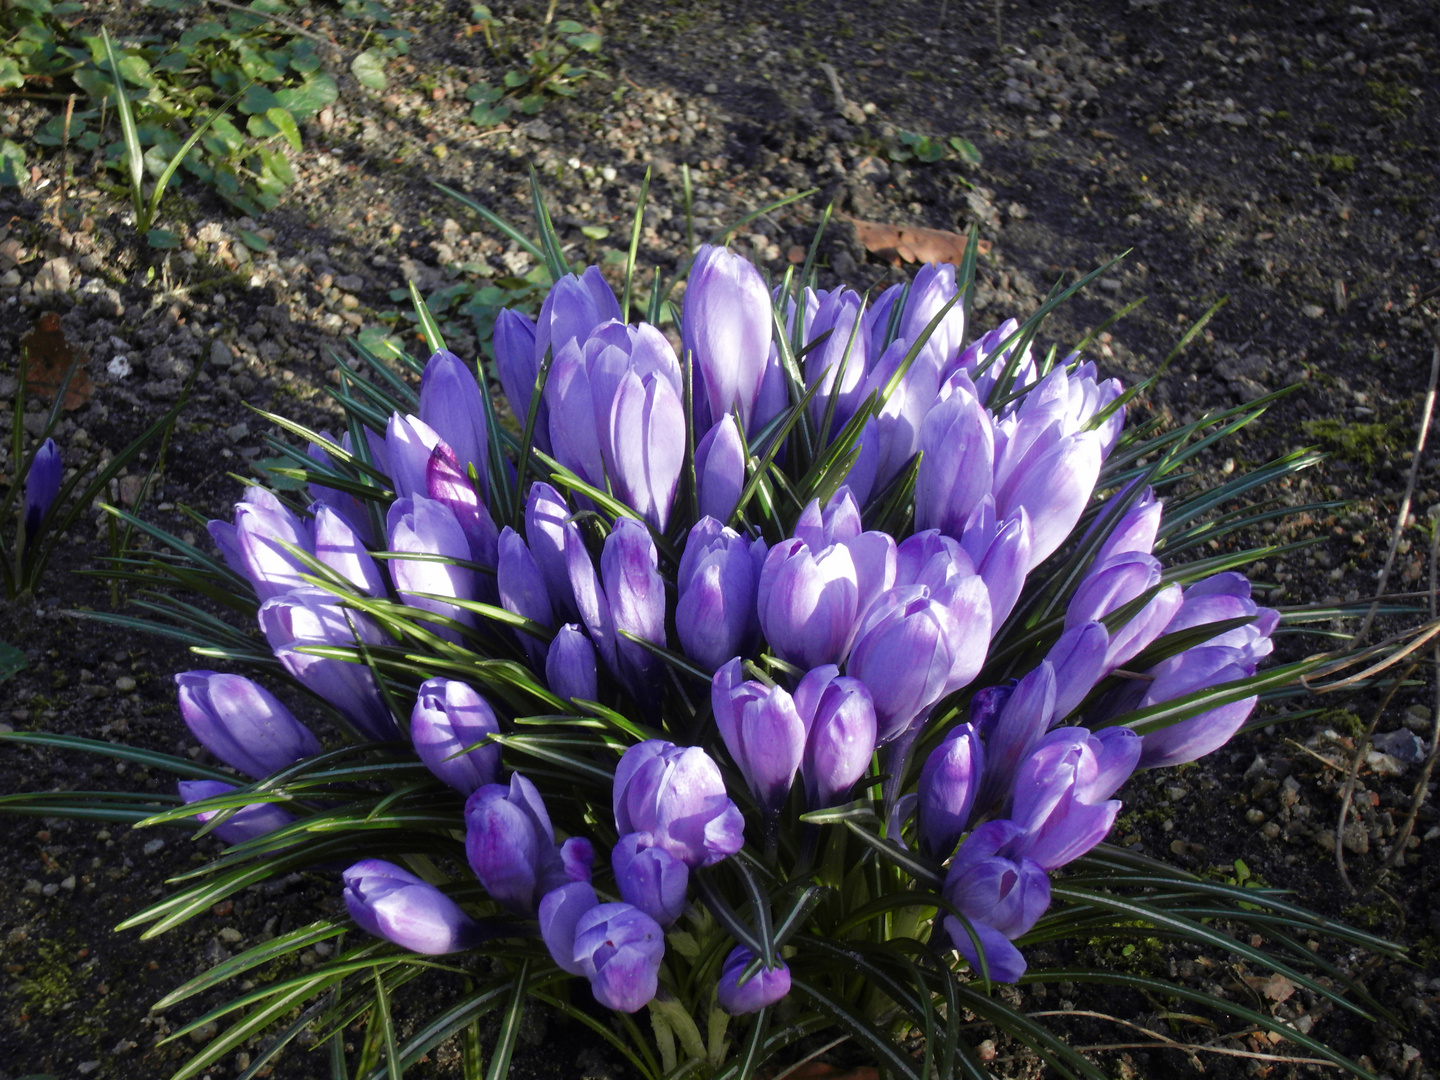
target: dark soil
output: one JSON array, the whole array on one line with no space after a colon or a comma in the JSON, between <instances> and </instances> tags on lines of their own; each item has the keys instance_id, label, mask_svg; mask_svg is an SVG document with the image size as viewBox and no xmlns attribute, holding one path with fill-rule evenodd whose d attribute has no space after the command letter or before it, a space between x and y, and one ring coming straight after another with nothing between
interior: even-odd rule
<instances>
[{"instance_id":1,"label":"dark soil","mask_svg":"<svg viewBox=\"0 0 1440 1080\"><path fill-rule=\"evenodd\" d=\"M1148 0L992 4L989 0L837 0L831 4L609 0L556 9L605 33L601 73L536 116L483 132L469 123L465 86L497 71L462 2L392 5L416 37L385 92L366 91L349 74L353 48L326 54L342 98L305 128L295 185L279 208L252 222L191 181L168 199L164 223L187 239L168 255L137 242L109 175L80 159L58 222L59 156L28 143L33 182L0 196L0 404L14 395L19 338L43 311L58 311L70 343L88 352L97 392L56 433L72 465L88 450L118 450L174 399L195 364L205 366L145 516L180 534L204 534L180 509L225 516L240 487L228 476L267 456L264 423L240 403L332 425L330 350L400 307L388 294L408 277L428 291L448 281L482 283L529 269L526 255L426 182L439 178L525 227L528 165L539 169L571 258L621 248L646 165L656 171L641 258L671 272L686 255L680 165L690 166L697 238L788 193L818 191L744 228L738 243L777 275L806 247L828 202L842 219L823 240L823 284L875 285L908 272L867 253L844 218L963 231L973 223L993 246L980 261L980 328L1033 310L1051 285L1130 252L1049 325L1061 349L1135 298L1148 301L1098 339L1096 360L1127 382L1147 377L1213 302L1229 300L1131 415L1180 423L1291 384L1298 389L1201 461L1201 481L1257 465L1306 444L1335 454L1275 494L1289 504L1344 499L1347 508L1305 515L1256 542L1320 539L1318 546L1265 559L1252 573L1267 603L1347 602L1371 597L1398 507L1427 380L1435 308L1416 299L1440 283L1440 26L1431 0L1265 4ZM1113 962L1186 979L1282 1015L1391 1080L1435 1075L1440 970L1435 787L1395 868L1381 871L1421 769L1377 754L1364 762L1343 854L1354 893L1341 880L1333 850L1341 779L1380 692L1316 700L1323 712L1244 736L1196 766L1136 779L1114 840L1201 870L1292 888L1300 902L1390 936L1413 949L1414 967L1348 953L1334 956L1396 1019L1364 1023L1301 992L1280 1001L1235 959L1145 948ZM149 1006L184 980L244 947L338 909L334 878L302 875L252 891L152 941L112 929L215 849L183 832L32 818L2 818L0 1080L35 1074L102 1079L166 1077L196 1044L156 1042L218 997L156 1015ZM0 613L0 638L25 650L30 667L0 686L4 726L114 739L170 753L199 755L175 712L171 673L200 665L177 646L77 616L113 609L110 582L81 574L106 552L100 512L82 518L39 593ZM1165 1004L1060 985L1026 991L1026 1008L1086 1010L1253 1056L1120 1048L1096 1052L1115 1075L1293 1076L1316 1069L1272 1059L1296 1052L1164 1016ZM0 747L0 791L103 788L170 791L170 778L80 754ZM513 1076L620 1076L581 1032L535 1014ZM1429 508L1440 507L1440 459L1427 449L1389 591L1426 588ZM1432 736L1433 672L1422 666L1379 718L1378 730ZM892 160L903 133L970 139L984 162ZM123 34L178 34L173 16L97 2L86 16ZM21 143L53 114L53 102L0 93L0 132ZM1148 1043L1112 1021L1080 1018L1072 1032L1080 1046ZM538 35L544 3L491 4L518 35ZM325 1055L287 1051L274 1076L328 1076ZM447 335L456 352L474 351L485 332L456 316ZM299 9L315 34L331 34L334 12L321 3ZM995 1067L1008 1076L1036 1071L1000 1044ZM1423 620L1419 611L1383 622L1377 637ZM449 1050L417 1074L455 1075ZM217 1079L245 1068L248 1050L210 1071ZM1284 648L1299 656L1328 644L1291 637ZM269 241L263 253L241 243L242 228ZM608 226L608 240L587 239L582 225Z\"/></svg>"}]
</instances>

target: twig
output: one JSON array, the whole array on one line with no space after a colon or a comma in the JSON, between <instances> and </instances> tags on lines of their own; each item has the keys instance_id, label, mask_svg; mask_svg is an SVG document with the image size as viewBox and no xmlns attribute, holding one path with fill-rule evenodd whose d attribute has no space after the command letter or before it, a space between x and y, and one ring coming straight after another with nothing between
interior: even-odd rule
<instances>
[{"instance_id":1,"label":"twig","mask_svg":"<svg viewBox=\"0 0 1440 1080\"><path fill-rule=\"evenodd\" d=\"M1437 339L1433 352L1428 386L1425 396L1415 446L1412 454L1407 482L1376 589L1376 594L1384 594L1409 512L1418 474L1420 459L1426 443L1435 405L1437 383L1440 379L1440 339ZM1359 628L1349 644L1351 648L1358 646L1369 632L1379 607L1379 600L1373 602Z\"/></svg>"},{"instance_id":2,"label":"twig","mask_svg":"<svg viewBox=\"0 0 1440 1080\"><path fill-rule=\"evenodd\" d=\"M1382 871L1390 869L1403 855L1414 828L1418 813L1427 796L1430 779L1440 754L1440 642L1435 649L1436 674L1435 696L1430 733L1430 746L1419 777L1412 791L1411 800L1401 827L1397 833L1394 845L1382 864ZM1440 519L1433 521L1430 554L1429 577L1429 610L1433 620L1437 611L1437 592L1440 558ZM1436 341L1436 353L1440 356L1440 320L1431 329ZM1440 293L1439 287L1432 294Z\"/></svg>"},{"instance_id":3,"label":"twig","mask_svg":"<svg viewBox=\"0 0 1440 1080\"><path fill-rule=\"evenodd\" d=\"M1301 676L1298 680L1305 689L1318 695L1345 688L1387 669L1440 635L1440 619L1403 631L1357 653L1346 655L1343 647L1328 654L1317 654L1317 658L1329 655L1337 657L1335 662ZM1343 670L1371 656L1383 653L1386 647L1407 638L1412 639L1405 647L1356 674L1322 685L1311 685L1311 679Z\"/></svg>"},{"instance_id":4,"label":"twig","mask_svg":"<svg viewBox=\"0 0 1440 1080\"><path fill-rule=\"evenodd\" d=\"M1337 1063L1323 1059L1298 1058L1195 1043L1182 1043L1156 1031L1118 1017L1087 1010L1050 1010L1027 1013L1027 1017L1081 1016L1119 1024L1137 1031L1159 1042L1162 1047L1180 1050L1188 1053L1205 1052L1256 1060L1289 1062L1296 1064L1310 1064L1341 1068ZM1155 1049L1155 1043L1129 1043L1075 1047L1078 1051L1087 1052L1102 1050ZM1239 1038L1263 1033L1258 1030L1227 1034L1220 1038Z\"/></svg>"},{"instance_id":5,"label":"twig","mask_svg":"<svg viewBox=\"0 0 1440 1080\"><path fill-rule=\"evenodd\" d=\"M74 103L76 95L71 94L67 98L62 131L61 163L56 225L59 229L64 227L64 216L69 167L68 158L68 148Z\"/></svg>"},{"instance_id":6,"label":"twig","mask_svg":"<svg viewBox=\"0 0 1440 1080\"><path fill-rule=\"evenodd\" d=\"M1329 768L1339 772L1346 772L1345 767L1297 741L1286 737L1283 741L1288 745L1315 758Z\"/></svg>"},{"instance_id":7,"label":"twig","mask_svg":"<svg viewBox=\"0 0 1440 1080\"><path fill-rule=\"evenodd\" d=\"M1394 680L1359 738L1347 770L1341 805L1334 832L1336 865L1340 878L1352 896L1358 892L1350 881L1344 859L1344 831L1355 787L1358 781L1358 771L1370 744L1371 737L1380 719L1397 691L1419 663L1418 659L1411 662L1404 671Z\"/></svg>"},{"instance_id":8,"label":"twig","mask_svg":"<svg viewBox=\"0 0 1440 1080\"><path fill-rule=\"evenodd\" d=\"M822 1046L775 1076L771 1080L785 1080L804 1066L825 1053L848 1041L850 1036L844 1035Z\"/></svg>"}]
</instances>

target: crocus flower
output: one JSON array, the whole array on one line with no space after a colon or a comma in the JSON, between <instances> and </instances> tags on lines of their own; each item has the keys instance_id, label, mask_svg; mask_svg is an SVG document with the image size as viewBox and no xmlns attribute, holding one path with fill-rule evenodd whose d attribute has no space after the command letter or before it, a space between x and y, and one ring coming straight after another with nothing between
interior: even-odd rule
<instances>
[{"instance_id":1,"label":"crocus flower","mask_svg":"<svg viewBox=\"0 0 1440 1080\"><path fill-rule=\"evenodd\" d=\"M1245 722L1257 702L1255 695L1213 708L1195 716L1143 735L1139 767L1148 769L1193 761L1225 744ZM1167 659L1146 672L1155 678L1136 707L1145 708L1209 687L1245 678L1254 673L1255 664L1239 655L1236 649L1223 646L1198 646Z\"/></svg>"},{"instance_id":2,"label":"crocus flower","mask_svg":"<svg viewBox=\"0 0 1440 1080\"><path fill-rule=\"evenodd\" d=\"M729 520L737 505L745 483L745 465L748 453L733 416L726 414L701 439L695 450L696 485L700 516L714 518L723 523Z\"/></svg>"},{"instance_id":3,"label":"crocus flower","mask_svg":"<svg viewBox=\"0 0 1440 1080\"><path fill-rule=\"evenodd\" d=\"M548 483L536 481L530 485L526 507L526 540L532 555L545 578L552 604L567 621L579 621L579 613L570 579L566 550L566 524L571 516L571 510L561 495Z\"/></svg>"},{"instance_id":4,"label":"crocus flower","mask_svg":"<svg viewBox=\"0 0 1440 1080\"><path fill-rule=\"evenodd\" d=\"M321 588L303 588L269 599L258 610L259 625L278 660L302 685L338 709L362 736L379 741L395 737L395 725L372 674L357 651L354 662L312 655L298 650L307 646L330 646L353 647L358 640L367 645L378 645L389 641L377 625L364 613L342 607L337 597Z\"/></svg>"},{"instance_id":5,"label":"crocus flower","mask_svg":"<svg viewBox=\"0 0 1440 1080\"><path fill-rule=\"evenodd\" d=\"M1043 661L1018 681L1002 705L981 728L986 741L983 778L975 805L983 811L998 803L1008 803L1017 769L1048 729L1054 712L1055 684L1054 670L1048 661Z\"/></svg>"},{"instance_id":6,"label":"crocus flower","mask_svg":"<svg viewBox=\"0 0 1440 1080\"><path fill-rule=\"evenodd\" d=\"M211 831L224 843L234 846L268 834L292 823L296 818L273 802L258 802L242 806ZM187 804L211 798L237 790L236 786L219 781L199 780L181 781L177 785L182 800ZM219 810L201 811L195 815L197 821L206 822L223 812Z\"/></svg>"},{"instance_id":7,"label":"crocus flower","mask_svg":"<svg viewBox=\"0 0 1440 1080\"><path fill-rule=\"evenodd\" d=\"M740 976L755 959L755 954L746 946L736 946L726 957L716 989L718 1004L730 1015L739 1015L756 1012L783 999L791 988L791 979L788 966L778 959L774 968L762 968L743 984L739 980Z\"/></svg>"},{"instance_id":8,"label":"crocus flower","mask_svg":"<svg viewBox=\"0 0 1440 1080\"><path fill-rule=\"evenodd\" d=\"M53 439L47 438L34 454L26 477L25 490L24 534L29 541L38 536L40 523L58 496L63 474L63 464L61 454Z\"/></svg>"},{"instance_id":9,"label":"crocus flower","mask_svg":"<svg viewBox=\"0 0 1440 1080\"><path fill-rule=\"evenodd\" d=\"M440 889L392 863L379 859L365 859L353 864L342 874L346 907L355 923L368 932L420 954L440 955L475 947L484 937L481 926Z\"/></svg>"},{"instance_id":10,"label":"crocus flower","mask_svg":"<svg viewBox=\"0 0 1440 1080\"><path fill-rule=\"evenodd\" d=\"M1134 552L1148 554L1152 553L1164 507L1154 496L1153 488L1146 487L1129 506L1096 552L1092 564L1098 566L1122 552Z\"/></svg>"},{"instance_id":11,"label":"crocus flower","mask_svg":"<svg viewBox=\"0 0 1440 1080\"><path fill-rule=\"evenodd\" d=\"M737 656L718 670L712 680L712 706L717 726L731 756L743 774L762 809L773 815L782 806L800 766L805 748L807 731L790 694L781 688L743 679L742 662Z\"/></svg>"},{"instance_id":12,"label":"crocus flower","mask_svg":"<svg viewBox=\"0 0 1440 1080\"><path fill-rule=\"evenodd\" d=\"M815 555L802 540L793 538L772 546L762 567L759 586L759 622L772 649L785 661L806 669L844 660L854 632L859 602L858 572L849 548L841 543L828 546Z\"/></svg>"},{"instance_id":13,"label":"crocus flower","mask_svg":"<svg viewBox=\"0 0 1440 1080\"><path fill-rule=\"evenodd\" d=\"M489 451L485 409L481 389L472 370L454 354L442 348L431 355L422 374L418 405L419 419L430 426L454 452L463 474L472 463L475 467L482 499L488 501L488 471Z\"/></svg>"},{"instance_id":14,"label":"crocus flower","mask_svg":"<svg viewBox=\"0 0 1440 1080\"><path fill-rule=\"evenodd\" d=\"M668 927L678 920L684 909L688 882L688 866L662 848L651 846L645 834L622 835L611 853L611 864L622 899L647 914L663 927Z\"/></svg>"},{"instance_id":15,"label":"crocus flower","mask_svg":"<svg viewBox=\"0 0 1440 1080\"><path fill-rule=\"evenodd\" d=\"M910 287L896 336L912 341L916 340L957 292L956 267L949 263L927 263L920 267ZM964 306L956 302L946 312L928 342L928 347L945 362L958 354L964 337Z\"/></svg>"},{"instance_id":16,"label":"crocus flower","mask_svg":"<svg viewBox=\"0 0 1440 1080\"><path fill-rule=\"evenodd\" d=\"M258 780L321 751L319 741L286 707L261 686L242 676L203 670L176 674L180 712L193 736L224 763Z\"/></svg>"},{"instance_id":17,"label":"crocus flower","mask_svg":"<svg viewBox=\"0 0 1440 1080\"><path fill-rule=\"evenodd\" d=\"M656 703L655 682L660 672L658 659L636 642L621 636L621 631L662 646L666 643L664 583L658 572L658 556L647 528L631 517L618 519L602 550L600 575L595 570L575 523L566 523L566 550L572 591L584 623L607 666L644 708Z\"/></svg>"},{"instance_id":18,"label":"crocus flower","mask_svg":"<svg viewBox=\"0 0 1440 1080\"><path fill-rule=\"evenodd\" d=\"M512 774L509 785L487 784L475 790L466 802L464 814L466 826L465 850L470 866L491 897L507 909L519 915L533 915L542 896L570 881L555 844L553 829L541 796L532 783L518 772Z\"/></svg>"},{"instance_id":19,"label":"crocus flower","mask_svg":"<svg viewBox=\"0 0 1440 1080\"><path fill-rule=\"evenodd\" d=\"M434 613L467 627L475 626L475 615L449 599L474 600L478 593L477 573L466 566L431 560L391 559L390 570L402 601L409 606ZM452 560L469 560L469 543L453 512L442 502L418 496L398 499L390 507L387 522L391 552L440 556ZM436 635L458 644L462 640L459 630L451 626L431 622L428 627Z\"/></svg>"},{"instance_id":20,"label":"crocus flower","mask_svg":"<svg viewBox=\"0 0 1440 1080\"><path fill-rule=\"evenodd\" d=\"M261 602L305 585L303 578L309 571L300 560L288 551L286 545L314 553L313 529L265 488L253 486L248 489L242 502L236 504L233 532L234 552ZM211 534L226 533L222 523L212 523Z\"/></svg>"},{"instance_id":21,"label":"crocus flower","mask_svg":"<svg viewBox=\"0 0 1440 1080\"><path fill-rule=\"evenodd\" d=\"M760 633L755 611L757 588L767 549L763 540L749 541L711 517L703 517L690 531L677 575L678 602L675 615L677 634L685 654L713 671L732 657L749 653Z\"/></svg>"},{"instance_id":22,"label":"crocus flower","mask_svg":"<svg viewBox=\"0 0 1440 1080\"><path fill-rule=\"evenodd\" d=\"M553 612L545 580L523 539L508 526L500 533L497 581L501 605L508 611L545 627L553 626ZM542 668L548 648L547 642L517 630L517 635L534 669Z\"/></svg>"},{"instance_id":23,"label":"crocus flower","mask_svg":"<svg viewBox=\"0 0 1440 1080\"><path fill-rule=\"evenodd\" d=\"M552 285L543 303L536 323L534 349L535 371L539 368L547 351L552 351L557 359L562 348L578 339L583 342L596 327L612 320L625 321L618 302L598 267L590 266L581 275L567 274ZM527 392L523 397L524 405L528 410L529 396ZM517 410L516 416L526 415Z\"/></svg>"},{"instance_id":24,"label":"crocus flower","mask_svg":"<svg viewBox=\"0 0 1440 1080\"><path fill-rule=\"evenodd\" d=\"M1096 432L1078 432L1060 439L1044 453L1014 472L996 494L996 512L998 520L1008 520L1022 508L1027 512L1033 533L1033 545L1028 569L1032 569L1058 549L1074 528L1088 502L1098 477L1102 459L1100 437Z\"/></svg>"},{"instance_id":25,"label":"crocus flower","mask_svg":"<svg viewBox=\"0 0 1440 1080\"><path fill-rule=\"evenodd\" d=\"M806 352L804 359L804 375L807 387L820 381L821 385L811 402L811 414L817 425L822 422L832 397L837 396L828 434L832 437L840 432L859 407L870 356L870 337L857 325L863 300L858 293L847 288L815 293L807 287L804 292L807 308L814 306L813 314L807 316L804 335L807 345L825 339Z\"/></svg>"},{"instance_id":26,"label":"crocus flower","mask_svg":"<svg viewBox=\"0 0 1440 1080\"><path fill-rule=\"evenodd\" d=\"M550 644L545 663L546 680L552 692L563 699L596 700L598 691L595 648L577 624L567 623L559 629Z\"/></svg>"},{"instance_id":27,"label":"crocus flower","mask_svg":"<svg viewBox=\"0 0 1440 1080\"><path fill-rule=\"evenodd\" d=\"M795 688L794 704L807 733L801 770L804 780L808 806L812 809L825 808L844 800L855 783L867 773L876 744L877 724L873 698L865 684L858 679L839 675L837 666L828 665L809 671Z\"/></svg>"},{"instance_id":28,"label":"crocus flower","mask_svg":"<svg viewBox=\"0 0 1440 1080\"><path fill-rule=\"evenodd\" d=\"M1074 626L1064 631L1046 657L1055 671L1055 701L1052 723L1062 721L1076 709L1106 672L1105 663L1109 645L1109 636L1102 622L1093 621Z\"/></svg>"},{"instance_id":29,"label":"crocus flower","mask_svg":"<svg viewBox=\"0 0 1440 1080\"><path fill-rule=\"evenodd\" d=\"M418 757L436 777L466 797L480 787L494 782L500 765L501 747L487 738L499 732L499 724L491 707L473 688L463 682L437 677L427 681L420 686L411 719L410 732Z\"/></svg>"},{"instance_id":30,"label":"crocus flower","mask_svg":"<svg viewBox=\"0 0 1440 1080\"><path fill-rule=\"evenodd\" d=\"M921 771L918 788L917 821L921 850L931 858L942 862L953 853L967 825L983 771L984 753L975 724L968 723L952 729L928 757Z\"/></svg>"},{"instance_id":31,"label":"crocus flower","mask_svg":"<svg viewBox=\"0 0 1440 1080\"><path fill-rule=\"evenodd\" d=\"M317 502L310 508L314 516L314 543L316 559L349 581L360 593L383 598L386 592L385 582L379 568L348 519L327 504Z\"/></svg>"},{"instance_id":32,"label":"crocus flower","mask_svg":"<svg viewBox=\"0 0 1440 1080\"><path fill-rule=\"evenodd\" d=\"M724 248L707 245L700 247L691 266L684 298L681 333L684 351L693 355L695 414L700 427L705 430L733 411L738 411L740 426L750 432L769 365L772 316L772 299L758 270L745 258Z\"/></svg>"},{"instance_id":33,"label":"crocus flower","mask_svg":"<svg viewBox=\"0 0 1440 1080\"><path fill-rule=\"evenodd\" d=\"M923 423L920 436L921 459L915 487L915 525L917 530L936 528L953 537L962 535L965 523L981 499L990 493L995 457L994 434L990 415L970 388L955 393L931 409Z\"/></svg>"},{"instance_id":34,"label":"crocus flower","mask_svg":"<svg viewBox=\"0 0 1440 1080\"><path fill-rule=\"evenodd\" d=\"M461 475L466 475L464 465L434 429L416 416L396 413L389 418L384 443L389 474L398 498L403 499L426 494L428 489L427 470L431 456L436 447L444 445L455 459Z\"/></svg>"},{"instance_id":35,"label":"crocus flower","mask_svg":"<svg viewBox=\"0 0 1440 1080\"><path fill-rule=\"evenodd\" d=\"M1029 931L1050 904L1050 885L1044 869L1031 858L1009 859L997 853L1020 831L1013 821L999 820L979 825L961 845L948 870L943 889L944 896L967 918L983 949L990 979L1002 982L1014 982L1022 976L1028 964L1011 941ZM980 955L964 925L952 916L946 916L943 924L955 947L978 971Z\"/></svg>"},{"instance_id":36,"label":"crocus flower","mask_svg":"<svg viewBox=\"0 0 1440 1080\"><path fill-rule=\"evenodd\" d=\"M512 412L523 429L528 418L538 370L535 349L536 325L528 315L506 308L497 312L493 336L496 370ZM539 399L538 410L533 432L534 443L547 454L551 450L548 433L548 409L542 393Z\"/></svg>"},{"instance_id":37,"label":"crocus flower","mask_svg":"<svg viewBox=\"0 0 1440 1080\"><path fill-rule=\"evenodd\" d=\"M498 532L488 509L480 499L468 477L461 470L454 453L441 442L432 451L426 466L424 495L429 498L442 503L451 510L467 541L471 560L482 566L493 568L498 565ZM482 596L486 593L482 583Z\"/></svg>"},{"instance_id":38,"label":"crocus flower","mask_svg":"<svg viewBox=\"0 0 1440 1080\"><path fill-rule=\"evenodd\" d=\"M542 938L551 956L562 969L573 975L583 975L583 969L575 957L575 932L580 916L597 906L599 901L591 884L587 881L572 881L546 892L538 907L538 918Z\"/></svg>"},{"instance_id":39,"label":"crocus flower","mask_svg":"<svg viewBox=\"0 0 1440 1080\"><path fill-rule=\"evenodd\" d=\"M699 747L679 747L661 740L649 740L628 748L616 769L613 802L617 833L649 833L652 846L660 847L691 868L713 865L743 847L744 818L727 793L722 775L713 760Z\"/></svg>"},{"instance_id":40,"label":"crocus flower","mask_svg":"<svg viewBox=\"0 0 1440 1080\"><path fill-rule=\"evenodd\" d=\"M664 931L652 917L627 903L607 903L597 905L580 915L574 926L574 961L591 984L592 993L601 1004L621 1012L634 1013L654 999L658 987L658 971L664 952Z\"/></svg>"}]
</instances>

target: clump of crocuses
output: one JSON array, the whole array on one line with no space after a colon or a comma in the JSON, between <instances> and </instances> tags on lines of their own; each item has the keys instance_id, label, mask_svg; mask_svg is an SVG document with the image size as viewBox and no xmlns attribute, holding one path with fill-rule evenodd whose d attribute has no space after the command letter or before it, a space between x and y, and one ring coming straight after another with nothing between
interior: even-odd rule
<instances>
[{"instance_id":1,"label":"clump of crocuses","mask_svg":"<svg viewBox=\"0 0 1440 1080\"><path fill-rule=\"evenodd\" d=\"M259 628L279 664L329 718L310 729L258 683L202 670L180 676L182 712L197 740L241 777L259 781L348 738L424 768L396 774L396 798L425 820L430 849L452 856L430 879L370 856L345 871L344 901L356 925L415 953L452 953L496 934L533 943L605 1006L628 1014L653 1003L655 1022L686 1043L670 1004L708 985L705 1008L760 1014L815 980L806 937L883 922L890 908L845 923L845 821L943 896L943 910L906 932L969 972L1009 982L1027 970L1021 940L1051 908L1050 875L1102 841L1121 806L1114 796L1135 769L1190 760L1219 746L1242 724L1256 698L1228 701L1142 735L1127 726L1137 711L1254 674L1277 621L1234 572L1176 582L1155 552L1164 509L1152 490L1106 474L1125 422L1123 388L1079 356L1035 358L1014 321L978 334L966 325L954 267L934 266L869 300L848 289L771 291L752 264L723 248L703 247L693 264L676 337L626 318L599 269L560 278L535 319L504 310L495 327L496 372L519 430L491 428L483 383L452 353L437 350L424 371L417 402L338 441L317 435L307 502L255 488L210 532L231 572L254 592ZM240 844L327 809L230 795L233 786L209 780L183 793L233 808L216 831ZM775 900L798 882L817 893L802 904ZM1045 569L1084 549L1062 582Z\"/></svg>"}]
</instances>

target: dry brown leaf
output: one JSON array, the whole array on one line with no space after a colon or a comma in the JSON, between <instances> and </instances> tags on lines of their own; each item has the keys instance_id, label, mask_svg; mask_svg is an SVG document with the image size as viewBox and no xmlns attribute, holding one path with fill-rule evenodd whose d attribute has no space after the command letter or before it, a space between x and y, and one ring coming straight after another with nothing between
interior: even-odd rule
<instances>
[{"instance_id":1,"label":"dry brown leaf","mask_svg":"<svg viewBox=\"0 0 1440 1080\"><path fill-rule=\"evenodd\" d=\"M65 381L77 356L66 340L58 313L47 312L40 315L34 327L21 338L20 344L26 355L27 367L26 392L46 401L52 400ZM87 358L82 354L66 389L63 406L66 411L78 409L90 400L94 392L94 385L85 370Z\"/></svg>"},{"instance_id":2,"label":"dry brown leaf","mask_svg":"<svg viewBox=\"0 0 1440 1080\"><path fill-rule=\"evenodd\" d=\"M968 238L960 233L915 226L899 226L877 222L869 222L851 218L858 239L867 250L898 266L902 261L919 263L940 262L959 264L963 259ZM992 246L990 241L980 240L977 245L979 254L988 254Z\"/></svg>"},{"instance_id":3,"label":"dry brown leaf","mask_svg":"<svg viewBox=\"0 0 1440 1080\"><path fill-rule=\"evenodd\" d=\"M1267 998L1277 1003L1284 1002L1296 992L1297 986L1287 978L1277 973L1270 976L1254 976L1246 977L1245 982Z\"/></svg>"}]
</instances>

